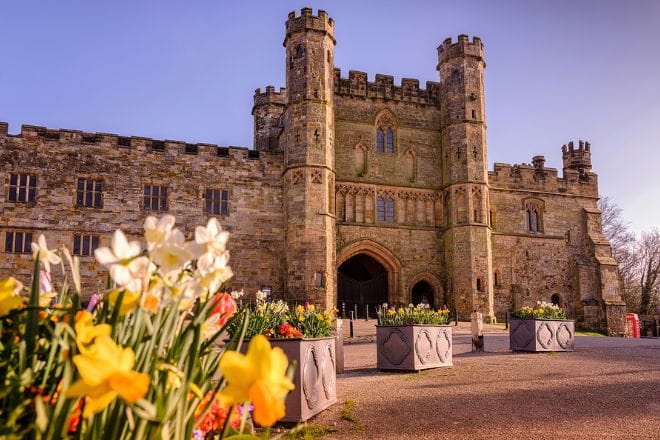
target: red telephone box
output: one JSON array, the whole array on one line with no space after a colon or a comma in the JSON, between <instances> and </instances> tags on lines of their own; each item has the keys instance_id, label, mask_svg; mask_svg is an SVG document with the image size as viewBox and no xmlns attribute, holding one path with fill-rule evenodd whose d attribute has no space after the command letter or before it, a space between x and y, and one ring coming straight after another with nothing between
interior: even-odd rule
<instances>
[{"instance_id":1,"label":"red telephone box","mask_svg":"<svg viewBox=\"0 0 660 440\"><path fill-rule=\"evenodd\" d=\"M639 315L632 313L626 313L627 324L627 328L626 337L633 338L640 338L640 326Z\"/></svg>"}]
</instances>

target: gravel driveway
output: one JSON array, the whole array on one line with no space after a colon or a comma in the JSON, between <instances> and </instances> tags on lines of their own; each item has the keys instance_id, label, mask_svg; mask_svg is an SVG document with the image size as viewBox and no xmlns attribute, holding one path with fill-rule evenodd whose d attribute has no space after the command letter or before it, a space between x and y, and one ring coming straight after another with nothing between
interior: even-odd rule
<instances>
[{"instance_id":1,"label":"gravel driveway","mask_svg":"<svg viewBox=\"0 0 660 440\"><path fill-rule=\"evenodd\" d=\"M544 353L514 354L508 351L508 333L501 331L485 335L486 353L472 355L469 336L462 331L454 336L454 367L409 374L380 372L375 369L376 349L374 342L345 344L345 374L339 375L337 384L339 403L309 422L337 430L322 438L414 439L497 438L555 439L562 438L599 439L603 438L660 439L660 339L629 339L587 336L576 336L576 351L568 353ZM342 414L346 401L354 401L354 409ZM344 420L353 416L354 421Z\"/></svg>"}]
</instances>

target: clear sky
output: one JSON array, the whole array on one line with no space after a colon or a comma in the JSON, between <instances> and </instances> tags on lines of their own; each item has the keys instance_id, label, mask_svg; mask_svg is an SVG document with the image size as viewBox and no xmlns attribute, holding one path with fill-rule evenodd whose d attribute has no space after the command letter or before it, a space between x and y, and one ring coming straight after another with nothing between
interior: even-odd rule
<instances>
[{"instance_id":1,"label":"clear sky","mask_svg":"<svg viewBox=\"0 0 660 440\"><path fill-rule=\"evenodd\" d=\"M464 33L482 37L486 52L486 88L489 158L492 162L529 163L533 155L545 154L548 166L561 168L561 144L580 139L591 141L594 171L599 174L601 194L614 198L636 231L660 224L660 0L603 0L337 1L316 1L124 0L0 0L0 40L3 44L0 65L0 120L9 122L11 134L25 124L239 146L252 146L252 98L255 87L284 86L284 24L288 12L306 6L325 9L336 21L336 64L346 76L349 69L367 71L371 81L376 73L393 74L398 85L401 77L438 81L436 47L444 38Z\"/></svg>"}]
</instances>

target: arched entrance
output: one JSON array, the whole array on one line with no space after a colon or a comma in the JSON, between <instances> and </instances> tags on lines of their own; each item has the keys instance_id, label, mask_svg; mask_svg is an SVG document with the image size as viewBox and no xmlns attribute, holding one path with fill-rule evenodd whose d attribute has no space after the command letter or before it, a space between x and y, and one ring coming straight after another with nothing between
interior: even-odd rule
<instances>
[{"instance_id":1,"label":"arched entrance","mask_svg":"<svg viewBox=\"0 0 660 440\"><path fill-rule=\"evenodd\" d=\"M408 285L408 301L415 305L422 303L429 304L430 308L438 309L445 305L446 305L447 298L445 297L444 290L437 276L428 272L420 272L411 279Z\"/></svg>"},{"instance_id":2,"label":"arched entrance","mask_svg":"<svg viewBox=\"0 0 660 440\"><path fill-rule=\"evenodd\" d=\"M411 297L413 305L424 304L428 304L432 309L435 308L434 297L434 290L428 282L424 280L420 280L412 287L411 292Z\"/></svg>"},{"instance_id":3,"label":"arched entrance","mask_svg":"<svg viewBox=\"0 0 660 440\"><path fill-rule=\"evenodd\" d=\"M364 318L368 311L369 317L375 317L377 307L388 300L388 273L384 266L372 257L365 254L359 254L350 258L341 264L338 269L338 307L341 311L345 310L347 314L357 309L358 317Z\"/></svg>"},{"instance_id":4,"label":"arched entrance","mask_svg":"<svg viewBox=\"0 0 660 440\"><path fill-rule=\"evenodd\" d=\"M392 304L400 304L406 301L405 295L400 284L401 265L397 257L384 246L372 240L359 240L348 244L338 251L337 256L337 307L342 314L342 302L346 303L345 309L347 314L355 308L349 308L348 300L352 298L351 307L358 304L358 315L364 317L367 303L369 307L369 316L375 316L376 306L386 302ZM360 289L362 297L349 297L348 294L355 295L355 287L347 287L345 279L349 278L364 283ZM381 277L386 281L383 287L377 287L377 283L383 283ZM344 264L355 257L359 257L353 261L344 267ZM364 292L371 288L369 295Z\"/></svg>"}]
</instances>

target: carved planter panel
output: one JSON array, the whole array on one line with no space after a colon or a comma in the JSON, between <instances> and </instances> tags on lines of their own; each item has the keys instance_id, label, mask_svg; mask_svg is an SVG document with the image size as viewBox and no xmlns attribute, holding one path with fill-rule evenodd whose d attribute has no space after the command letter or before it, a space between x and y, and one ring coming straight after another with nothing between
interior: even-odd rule
<instances>
[{"instance_id":1,"label":"carved planter panel","mask_svg":"<svg viewBox=\"0 0 660 440\"><path fill-rule=\"evenodd\" d=\"M337 401L336 386L335 341L333 337L314 339L271 339L271 345L282 348L288 358L290 363L295 361L298 365L294 377L295 389L290 392L286 400L286 412L282 422L303 422L329 407Z\"/></svg>"},{"instance_id":2,"label":"carved planter panel","mask_svg":"<svg viewBox=\"0 0 660 440\"><path fill-rule=\"evenodd\" d=\"M335 336L327 338L307 339L271 339L270 342L273 347L280 347L288 357L289 363L296 362L297 366L293 380L295 387L288 395L285 402L286 408L285 415L279 422L303 422L326 409L337 401L336 386ZM247 351L247 340L242 347L243 352Z\"/></svg>"},{"instance_id":3,"label":"carved planter panel","mask_svg":"<svg viewBox=\"0 0 660 440\"><path fill-rule=\"evenodd\" d=\"M453 346L451 326L441 325L407 325L403 326L377 326L377 365L378 369L415 371L452 365L452 350Z\"/></svg>"},{"instance_id":4,"label":"carved planter panel","mask_svg":"<svg viewBox=\"0 0 660 440\"><path fill-rule=\"evenodd\" d=\"M520 319L512 318L510 322L510 350L517 351L544 352L545 351L570 351L574 350L575 321L571 320L531 319Z\"/></svg>"}]
</instances>

